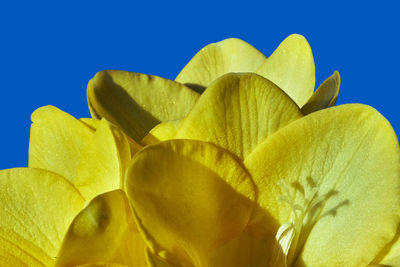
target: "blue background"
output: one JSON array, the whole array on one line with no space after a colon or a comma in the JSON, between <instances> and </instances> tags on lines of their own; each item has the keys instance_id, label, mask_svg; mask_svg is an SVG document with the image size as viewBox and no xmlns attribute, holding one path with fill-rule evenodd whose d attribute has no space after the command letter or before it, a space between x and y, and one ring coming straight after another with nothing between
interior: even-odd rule
<instances>
[{"instance_id":1,"label":"blue background","mask_svg":"<svg viewBox=\"0 0 400 267\"><path fill-rule=\"evenodd\" d=\"M175 2L171 1L155 2L111 1L82 1L78 3L46 2L16 2L0 5L0 84L1 96L0 112L1 120L0 143L1 150L0 169L27 165L30 121L30 114L38 107L51 104L77 117L89 117L86 100L86 83L96 72L105 69L119 69L157 75L173 79L192 56L206 44L230 37L237 37L245 40L269 56L284 38L292 33L299 33L307 38L314 52L318 85L335 70L339 70L342 77L342 85L338 103L365 103L378 109L392 124L398 134L400 134L400 119L398 108L400 57L398 36L400 21L398 14L399 8L396 4L371 5L364 1L354 4L339 1L306 3L256 1L240 2L231 1L221 2Z\"/></svg>"}]
</instances>

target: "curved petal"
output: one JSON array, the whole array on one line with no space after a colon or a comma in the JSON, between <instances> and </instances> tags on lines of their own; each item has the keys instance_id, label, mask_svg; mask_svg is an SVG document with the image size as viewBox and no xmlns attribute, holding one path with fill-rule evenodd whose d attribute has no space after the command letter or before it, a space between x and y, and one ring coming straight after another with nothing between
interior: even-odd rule
<instances>
[{"instance_id":1,"label":"curved petal","mask_svg":"<svg viewBox=\"0 0 400 267\"><path fill-rule=\"evenodd\" d=\"M266 57L260 52L252 46L244 41L234 38L230 38L219 42L210 44L200 50L181 71L175 80L197 90L198 92L203 92L205 88L209 86L214 80L223 75L232 72L254 72L266 61Z\"/></svg>"},{"instance_id":2,"label":"curved petal","mask_svg":"<svg viewBox=\"0 0 400 267\"><path fill-rule=\"evenodd\" d=\"M31 115L32 121L29 146L29 167L44 169L57 173L68 179L69 181L74 182L76 176L76 172L79 162L80 156L84 148L86 147L93 136L93 130L83 122L60 110L52 106L46 106L38 109Z\"/></svg>"},{"instance_id":3,"label":"curved petal","mask_svg":"<svg viewBox=\"0 0 400 267\"><path fill-rule=\"evenodd\" d=\"M70 223L83 206L85 202L77 190L66 180L59 175L43 170L27 168L19 168L15 169L0 170L0 266L48 266L52 265L55 257L61 245L62 239Z\"/></svg>"},{"instance_id":4,"label":"curved petal","mask_svg":"<svg viewBox=\"0 0 400 267\"><path fill-rule=\"evenodd\" d=\"M299 107L302 107L313 94L315 83L315 66L311 48L307 41L303 36L296 34L292 34L285 39L268 59L265 63L260 66L256 73L272 81L283 90L296 102Z\"/></svg>"},{"instance_id":5,"label":"curved petal","mask_svg":"<svg viewBox=\"0 0 400 267\"><path fill-rule=\"evenodd\" d=\"M334 74L325 80L307 102L301 109L304 114L308 114L319 110L333 106L336 104L337 99L339 92L341 80L339 72L335 71Z\"/></svg>"},{"instance_id":6,"label":"curved petal","mask_svg":"<svg viewBox=\"0 0 400 267\"><path fill-rule=\"evenodd\" d=\"M302 117L302 113L295 103L281 90L274 84L268 80L256 74L247 73L235 74L231 73L223 76L215 81L204 93L199 100L197 104L186 118L176 134L175 138L193 139L211 142L230 151L239 157L243 159L261 142L270 135L280 128L297 119Z\"/></svg>"},{"instance_id":7,"label":"curved petal","mask_svg":"<svg viewBox=\"0 0 400 267\"><path fill-rule=\"evenodd\" d=\"M94 131L99 127L101 120L97 119L87 118L78 119L83 122L88 126ZM125 137L128 141L130 147L131 155L132 156L142 149L142 146L135 142L133 139L126 135L124 135Z\"/></svg>"},{"instance_id":8,"label":"curved petal","mask_svg":"<svg viewBox=\"0 0 400 267\"><path fill-rule=\"evenodd\" d=\"M181 120L176 120L163 122L157 125L150 131L148 135L145 136L141 142L142 145L146 145L155 144L161 141L164 141L172 139L175 137L179 128L182 124L184 119L179 119Z\"/></svg>"},{"instance_id":9,"label":"curved petal","mask_svg":"<svg viewBox=\"0 0 400 267\"><path fill-rule=\"evenodd\" d=\"M102 193L116 189L122 189L124 174L131 157L129 143L124 133L103 119L102 119L99 124L95 133L91 141L81 154L79 165L77 169L77 175L74 183L84 197L89 200Z\"/></svg>"},{"instance_id":10,"label":"curved petal","mask_svg":"<svg viewBox=\"0 0 400 267\"><path fill-rule=\"evenodd\" d=\"M87 92L89 104L96 117L103 117L115 124L136 141L139 143L149 130L162 121L178 119L185 116L191 109L197 100L198 94L182 84L166 79L160 77L142 74L123 71L108 70L99 72L89 81Z\"/></svg>"},{"instance_id":11,"label":"curved petal","mask_svg":"<svg viewBox=\"0 0 400 267\"><path fill-rule=\"evenodd\" d=\"M259 189L259 205L270 213L282 226L295 231L281 232L282 247L288 250L288 261L297 266L364 266L371 262L384 246L393 238L400 221L400 153L396 136L388 122L376 111L368 106L358 105L345 105L319 111L300 119L277 132L260 145L244 162Z\"/></svg>"},{"instance_id":12,"label":"curved petal","mask_svg":"<svg viewBox=\"0 0 400 267\"><path fill-rule=\"evenodd\" d=\"M91 201L88 206L79 213L73 221L65 237L61 248L57 258L56 266L73 266L99 262L111 264L118 264L130 266L145 266L145 247L144 242L137 230L131 211L129 204L124 192L120 190L115 190L98 196Z\"/></svg>"},{"instance_id":13,"label":"curved petal","mask_svg":"<svg viewBox=\"0 0 400 267\"><path fill-rule=\"evenodd\" d=\"M230 153L211 144L199 141L185 140L171 140L147 147L138 153L134 158L127 172L127 192L140 226L147 237L147 241L152 252L159 255L174 265L185 264L201 266L209 259L214 249L222 245L237 236L246 226L253 208L255 196L254 186L248 173L236 159Z\"/></svg>"}]
</instances>

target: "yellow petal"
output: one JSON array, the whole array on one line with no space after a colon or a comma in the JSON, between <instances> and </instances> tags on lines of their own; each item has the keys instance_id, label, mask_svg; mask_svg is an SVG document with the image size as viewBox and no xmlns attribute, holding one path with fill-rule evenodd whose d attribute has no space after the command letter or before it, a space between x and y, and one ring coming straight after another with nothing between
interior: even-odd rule
<instances>
[{"instance_id":1,"label":"yellow petal","mask_svg":"<svg viewBox=\"0 0 400 267\"><path fill-rule=\"evenodd\" d=\"M258 75L249 73L243 74L235 74L231 73L224 76L215 81L204 93L199 100L197 104L187 117L178 131L175 138L180 138L201 140L211 142L228 150L243 159L263 140L280 128L297 119L302 117L302 113L295 103L281 90L270 81Z\"/></svg>"},{"instance_id":2,"label":"yellow petal","mask_svg":"<svg viewBox=\"0 0 400 267\"><path fill-rule=\"evenodd\" d=\"M29 167L44 169L57 173L68 179L69 181L74 182L79 161L82 150L87 146L93 135L93 130L84 123L76 119L70 115L52 106L46 106L36 110L31 117L32 121L29 148Z\"/></svg>"},{"instance_id":3,"label":"yellow petal","mask_svg":"<svg viewBox=\"0 0 400 267\"><path fill-rule=\"evenodd\" d=\"M51 266L61 244L62 239L67 230L70 223L83 206L84 201L78 192L72 185L59 175L44 170L25 168L3 170L0 172L0 266Z\"/></svg>"},{"instance_id":4,"label":"yellow petal","mask_svg":"<svg viewBox=\"0 0 400 267\"><path fill-rule=\"evenodd\" d=\"M313 94L315 83L315 68L314 61L311 49L307 41L303 36L296 34L292 34L284 40L264 64L260 66L256 72L262 76L267 78L273 82L283 90L296 102L299 107L302 107Z\"/></svg>"},{"instance_id":5,"label":"yellow petal","mask_svg":"<svg viewBox=\"0 0 400 267\"><path fill-rule=\"evenodd\" d=\"M155 144L161 141L169 140L174 138L175 137L180 126L181 126L184 119L179 119L181 120L176 120L163 122L157 125L145 136L141 142L142 145L146 145Z\"/></svg>"},{"instance_id":6,"label":"yellow petal","mask_svg":"<svg viewBox=\"0 0 400 267\"><path fill-rule=\"evenodd\" d=\"M260 52L249 44L239 39L234 38L230 38L219 42L210 44L200 50L182 70L176 78L177 82L183 83L201 92L213 82L217 78L227 73L234 72L254 72L266 61L266 57Z\"/></svg>"},{"instance_id":7,"label":"yellow petal","mask_svg":"<svg viewBox=\"0 0 400 267\"><path fill-rule=\"evenodd\" d=\"M98 263L92 263L75 266L78 267L128 267L130 266L118 264L112 263L104 263L100 262Z\"/></svg>"},{"instance_id":8,"label":"yellow petal","mask_svg":"<svg viewBox=\"0 0 400 267\"><path fill-rule=\"evenodd\" d=\"M386 245L372 262L369 266L400 266L400 225L397 230L397 232L393 239L387 244Z\"/></svg>"},{"instance_id":9,"label":"yellow petal","mask_svg":"<svg viewBox=\"0 0 400 267\"><path fill-rule=\"evenodd\" d=\"M77 172L77 175L74 183L84 197L89 200L102 193L116 189L122 189L124 176L127 165L131 158L129 143L125 135L118 129L103 119L101 120L93 137L86 149L82 152Z\"/></svg>"},{"instance_id":10,"label":"yellow petal","mask_svg":"<svg viewBox=\"0 0 400 267\"><path fill-rule=\"evenodd\" d=\"M277 250L273 250L267 241L259 239L244 231L237 238L214 251L214 256L212 259L212 266L221 267L229 266L230 267L254 267L277 266L283 266L277 258L271 259L275 255L279 256L281 253Z\"/></svg>"},{"instance_id":11,"label":"yellow petal","mask_svg":"<svg viewBox=\"0 0 400 267\"><path fill-rule=\"evenodd\" d=\"M100 123L100 120L99 119L85 118L80 118L79 120L83 122L88 126L94 131L96 130Z\"/></svg>"},{"instance_id":12,"label":"yellow petal","mask_svg":"<svg viewBox=\"0 0 400 267\"><path fill-rule=\"evenodd\" d=\"M168 263L160 257L159 256L152 253L147 249L146 251L146 255L147 263L149 267L174 267L174 266Z\"/></svg>"},{"instance_id":13,"label":"yellow petal","mask_svg":"<svg viewBox=\"0 0 400 267\"><path fill-rule=\"evenodd\" d=\"M276 219L282 227L294 224L293 229L301 229L301 233L283 243L283 248L290 248L289 254L294 262L297 256L296 266L361 266L366 266L393 237L400 222L400 165L400 153L396 136L388 122L374 109L361 105L345 105L315 112L285 127L263 142L244 162L259 189L259 205ZM297 210L297 219L304 215L303 223L299 223L288 204L280 199L284 198Z\"/></svg>"},{"instance_id":14,"label":"yellow petal","mask_svg":"<svg viewBox=\"0 0 400 267\"><path fill-rule=\"evenodd\" d=\"M98 117L104 117L119 127L137 142L140 142L145 135L156 125L162 121L178 119L185 116L191 109L197 100L198 94L182 84L155 76L129 72L108 70L99 72L90 80L87 90L89 105Z\"/></svg>"},{"instance_id":15,"label":"yellow petal","mask_svg":"<svg viewBox=\"0 0 400 267\"><path fill-rule=\"evenodd\" d=\"M337 99L339 92L341 80L339 72L335 71L334 74L325 80L307 102L301 109L304 114L308 114L319 110L333 106L336 104Z\"/></svg>"},{"instance_id":16,"label":"yellow petal","mask_svg":"<svg viewBox=\"0 0 400 267\"><path fill-rule=\"evenodd\" d=\"M88 206L77 215L70 226L62 245L60 252L57 257L57 266L72 266L98 262L118 264L130 266L145 266L145 249L144 242L137 231L127 199L124 192L120 190L115 190L96 197L90 202Z\"/></svg>"},{"instance_id":17,"label":"yellow petal","mask_svg":"<svg viewBox=\"0 0 400 267\"><path fill-rule=\"evenodd\" d=\"M146 147L135 156L127 172L126 185L128 196L134 209L152 252L161 255L172 265L189 264L201 266L208 260L214 249L229 241L239 234L247 224L253 207L255 195L253 184L249 175L239 162L228 152L211 144L203 142L190 140L173 140Z\"/></svg>"}]
</instances>

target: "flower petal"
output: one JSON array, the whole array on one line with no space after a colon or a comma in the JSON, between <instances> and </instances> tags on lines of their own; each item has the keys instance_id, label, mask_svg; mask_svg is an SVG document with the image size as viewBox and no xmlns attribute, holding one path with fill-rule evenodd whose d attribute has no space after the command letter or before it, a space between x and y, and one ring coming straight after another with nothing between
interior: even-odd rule
<instances>
[{"instance_id":1,"label":"flower petal","mask_svg":"<svg viewBox=\"0 0 400 267\"><path fill-rule=\"evenodd\" d=\"M384 247L372 262L367 266L400 266L400 224L397 230L397 231L397 232L393 239Z\"/></svg>"},{"instance_id":2,"label":"flower petal","mask_svg":"<svg viewBox=\"0 0 400 267\"><path fill-rule=\"evenodd\" d=\"M43 170L27 168L19 168L15 169L0 170L0 266L36 266L40 265L51 266L61 245L62 239L67 230L69 224L84 205L84 201L77 190L66 180L57 174Z\"/></svg>"},{"instance_id":3,"label":"flower petal","mask_svg":"<svg viewBox=\"0 0 400 267\"><path fill-rule=\"evenodd\" d=\"M99 263L92 263L86 264L75 266L76 267L128 267L130 266L124 265L122 265L114 263L105 263L101 262Z\"/></svg>"},{"instance_id":4,"label":"flower petal","mask_svg":"<svg viewBox=\"0 0 400 267\"><path fill-rule=\"evenodd\" d=\"M56 266L72 266L98 262L119 264L130 266L145 266L145 247L144 242L137 230L131 211L129 204L124 192L120 190L115 190L98 196L91 201L88 206L79 213L73 221L64 239L60 252L57 257Z\"/></svg>"},{"instance_id":5,"label":"flower petal","mask_svg":"<svg viewBox=\"0 0 400 267\"><path fill-rule=\"evenodd\" d=\"M280 128L297 119L302 117L302 113L295 103L281 90L274 84L268 80L258 75L247 73L235 74L231 73L223 76L214 82L204 93L199 100L197 104L185 119L174 138L195 139L211 142L228 150L243 159L261 142L270 135Z\"/></svg>"},{"instance_id":6,"label":"flower petal","mask_svg":"<svg viewBox=\"0 0 400 267\"><path fill-rule=\"evenodd\" d=\"M80 118L79 120L83 122L88 126L94 131L96 130L100 123L100 120L99 119L87 118Z\"/></svg>"},{"instance_id":7,"label":"flower petal","mask_svg":"<svg viewBox=\"0 0 400 267\"><path fill-rule=\"evenodd\" d=\"M230 38L219 42L210 44L200 50L182 70L176 78L176 81L187 85L192 88L196 88L199 92L203 92L205 88L209 86L214 80L223 75L232 72L254 72L266 61L266 57L260 52L252 46L244 41L234 38Z\"/></svg>"},{"instance_id":8,"label":"flower petal","mask_svg":"<svg viewBox=\"0 0 400 267\"><path fill-rule=\"evenodd\" d=\"M146 255L147 263L149 267L173 267L173 265L171 265L168 263L163 259L157 255L156 255L152 253L147 249L146 251Z\"/></svg>"},{"instance_id":9,"label":"flower petal","mask_svg":"<svg viewBox=\"0 0 400 267\"><path fill-rule=\"evenodd\" d=\"M74 182L81 153L88 144L93 135L93 130L83 122L60 110L52 106L46 106L38 109L32 114L32 121L29 148L29 167L44 169L57 173L68 179L69 181Z\"/></svg>"},{"instance_id":10,"label":"flower petal","mask_svg":"<svg viewBox=\"0 0 400 267\"><path fill-rule=\"evenodd\" d=\"M307 102L301 109L304 114L308 114L319 110L333 106L336 104L337 99L339 92L341 80L339 72L335 71L334 74L325 80Z\"/></svg>"},{"instance_id":11,"label":"flower petal","mask_svg":"<svg viewBox=\"0 0 400 267\"><path fill-rule=\"evenodd\" d=\"M256 73L267 78L273 82L283 90L296 102L299 107L302 107L313 94L315 83L315 67L312 52L310 46L307 41L303 36L296 34L292 34L284 40L264 64L260 66Z\"/></svg>"},{"instance_id":12,"label":"flower petal","mask_svg":"<svg viewBox=\"0 0 400 267\"><path fill-rule=\"evenodd\" d=\"M92 139L82 153L77 171L77 175L74 183L84 197L89 200L102 193L116 189L122 189L124 176L126 168L131 158L131 154L128 140L122 131L113 126L104 119L102 118Z\"/></svg>"},{"instance_id":13,"label":"flower petal","mask_svg":"<svg viewBox=\"0 0 400 267\"><path fill-rule=\"evenodd\" d=\"M255 196L254 186L248 173L236 159L228 152L209 143L189 140L171 140L147 147L138 153L134 158L127 172L127 182L126 186L129 198L139 222L139 227L143 229L152 253L158 254L162 253L163 258L174 265L183 264L189 264L200 265L207 261L214 249L222 245L237 236L246 226L253 208Z\"/></svg>"},{"instance_id":14,"label":"flower petal","mask_svg":"<svg viewBox=\"0 0 400 267\"><path fill-rule=\"evenodd\" d=\"M224 266L235 267L240 267L244 266L249 267L282 266L284 266L277 256L281 255L279 247L278 250L274 250L267 241L255 237L246 231L244 231L237 237L222 247L218 248L215 252L215 257L213 257L211 266L226 267Z\"/></svg>"},{"instance_id":15,"label":"flower petal","mask_svg":"<svg viewBox=\"0 0 400 267\"><path fill-rule=\"evenodd\" d=\"M181 120L176 120L163 122L157 125L150 131L148 135L145 136L141 142L142 145L146 145L155 144L161 141L163 141L173 139L176 135L179 128L182 124L184 119L179 119Z\"/></svg>"},{"instance_id":16,"label":"flower petal","mask_svg":"<svg viewBox=\"0 0 400 267\"><path fill-rule=\"evenodd\" d=\"M185 116L191 109L197 100L198 94L182 84L155 76L123 71L108 70L99 72L90 80L87 91L89 104L95 117L103 117L115 124L122 129L137 142L140 142L150 129L162 121L178 119Z\"/></svg>"},{"instance_id":17,"label":"flower petal","mask_svg":"<svg viewBox=\"0 0 400 267\"><path fill-rule=\"evenodd\" d=\"M297 224L302 230L296 250L297 264L307 266L364 266L371 262L383 247L393 238L400 221L400 193L400 153L396 136L388 122L376 111L369 107L361 105L344 105L315 112L285 127L266 140L246 159L245 163L259 189L259 205L268 212L282 225L291 221L291 208L284 202L279 199L286 194L286 201L291 202L295 210L305 210L308 205L307 220L302 224ZM281 180L285 181L287 194L278 186Z\"/></svg>"}]
</instances>

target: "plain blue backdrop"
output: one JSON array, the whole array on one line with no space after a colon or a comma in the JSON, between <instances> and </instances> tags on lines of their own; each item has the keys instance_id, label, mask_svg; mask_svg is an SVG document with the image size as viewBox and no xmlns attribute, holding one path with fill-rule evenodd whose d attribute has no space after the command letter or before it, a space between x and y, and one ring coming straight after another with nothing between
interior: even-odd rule
<instances>
[{"instance_id":1,"label":"plain blue backdrop","mask_svg":"<svg viewBox=\"0 0 400 267\"><path fill-rule=\"evenodd\" d=\"M398 39L400 20L398 14L399 8L395 2L377 5L361 2L355 3L335 1L304 2L300 3L271 1L179 2L168 1L158 2L112 1L80 1L76 3L63 1L41 2L37 1L27 2L14 1L7 4L0 4L0 81L1 99L0 112L1 120L0 143L1 150L0 169L27 165L30 121L30 114L38 107L51 104L77 117L89 117L86 100L86 83L98 71L106 69L119 69L157 75L173 79L192 56L206 44L230 37L237 37L245 40L269 56L284 38L292 33L299 33L307 38L313 50L316 65L317 85L338 69L343 79L338 103L365 103L378 109L392 124L398 134L400 134L400 118L398 110L400 48Z\"/></svg>"}]
</instances>

